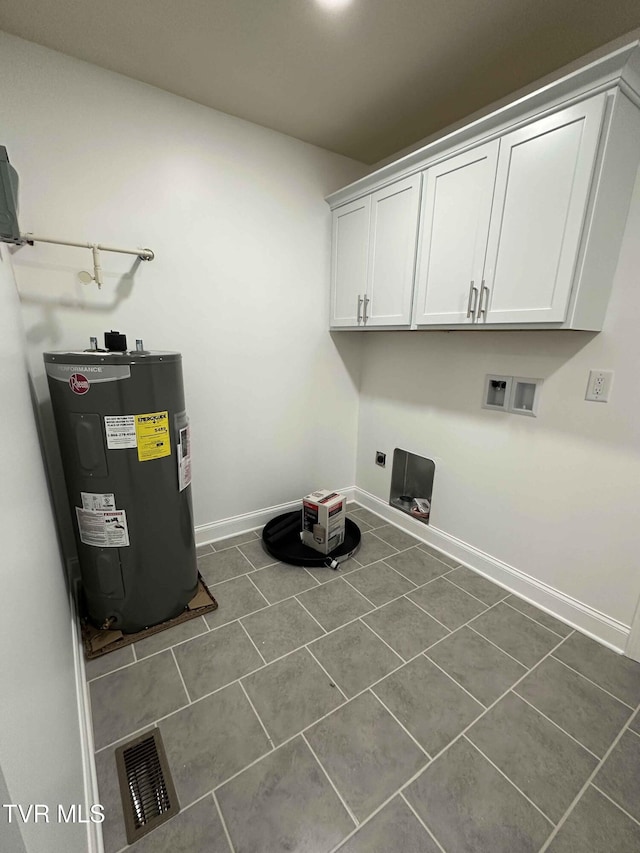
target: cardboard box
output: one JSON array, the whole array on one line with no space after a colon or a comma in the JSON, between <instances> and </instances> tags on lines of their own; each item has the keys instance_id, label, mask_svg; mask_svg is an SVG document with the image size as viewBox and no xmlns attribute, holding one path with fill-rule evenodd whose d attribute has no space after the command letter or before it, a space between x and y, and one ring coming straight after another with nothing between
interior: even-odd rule
<instances>
[{"instance_id":1,"label":"cardboard box","mask_svg":"<svg viewBox=\"0 0 640 853\"><path fill-rule=\"evenodd\" d=\"M304 497L302 517L303 521L302 540L304 544L324 554L328 554L344 542L346 513L346 498L338 493L328 490L318 490Z\"/></svg>"}]
</instances>

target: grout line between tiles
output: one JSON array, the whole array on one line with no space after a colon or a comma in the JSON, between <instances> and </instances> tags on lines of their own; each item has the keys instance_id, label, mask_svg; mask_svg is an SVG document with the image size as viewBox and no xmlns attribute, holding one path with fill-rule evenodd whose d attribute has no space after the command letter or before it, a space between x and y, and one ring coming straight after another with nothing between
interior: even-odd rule
<instances>
[{"instance_id":1,"label":"grout line between tiles","mask_svg":"<svg viewBox=\"0 0 640 853\"><path fill-rule=\"evenodd\" d=\"M529 796L480 748L464 734L462 738L484 758L496 771L532 805L548 822L552 828L555 827L555 823Z\"/></svg>"},{"instance_id":2,"label":"grout line between tiles","mask_svg":"<svg viewBox=\"0 0 640 853\"><path fill-rule=\"evenodd\" d=\"M595 789L604 797L612 803L618 809L637 825L640 826L640 820L632 815L618 803L610 796L603 791L599 786L592 782L591 786Z\"/></svg>"},{"instance_id":3,"label":"grout line between tiles","mask_svg":"<svg viewBox=\"0 0 640 853\"><path fill-rule=\"evenodd\" d=\"M640 733L639 733L635 731L631 728L629 727L628 731L632 734L639 738L640 738ZM633 719L633 717L630 718Z\"/></svg>"},{"instance_id":4,"label":"grout line between tiles","mask_svg":"<svg viewBox=\"0 0 640 853\"><path fill-rule=\"evenodd\" d=\"M232 842L229 831L220 806L214 791L210 793L212 797L225 834L226 839L230 849L231 853L235 853L235 849Z\"/></svg>"},{"instance_id":5,"label":"grout line between tiles","mask_svg":"<svg viewBox=\"0 0 640 853\"><path fill-rule=\"evenodd\" d=\"M419 742L408 729L399 719L395 714L385 703L381 697L380 697L369 688L368 690L372 695L390 715L401 728L411 739L426 756L429 763L431 760L431 756L428 752Z\"/></svg>"},{"instance_id":6,"label":"grout line between tiles","mask_svg":"<svg viewBox=\"0 0 640 853\"><path fill-rule=\"evenodd\" d=\"M300 599L296 595L292 597L297 601L297 602L321 629L323 633L323 635L327 633L326 630L318 620L308 609Z\"/></svg>"},{"instance_id":7,"label":"grout line between tiles","mask_svg":"<svg viewBox=\"0 0 640 853\"><path fill-rule=\"evenodd\" d=\"M244 632L253 646L263 662L266 667L267 661L256 644L253 639L244 625L242 621L243 617L237 620L241 627Z\"/></svg>"},{"instance_id":8,"label":"grout line between tiles","mask_svg":"<svg viewBox=\"0 0 640 853\"><path fill-rule=\"evenodd\" d=\"M321 586L322 584L314 575L314 574L305 567L297 567L302 569L314 582L317 586ZM316 587L312 587L309 589L313 589Z\"/></svg>"},{"instance_id":9,"label":"grout line between tiles","mask_svg":"<svg viewBox=\"0 0 640 853\"><path fill-rule=\"evenodd\" d=\"M248 573L246 577L252 585L260 595L265 602L265 606L271 606L265 596L253 580L251 576L252 573ZM243 614L246 615L251 615L249 614ZM264 609L263 607L259 609ZM252 612L257 612L256 610Z\"/></svg>"},{"instance_id":10,"label":"grout line between tiles","mask_svg":"<svg viewBox=\"0 0 640 853\"><path fill-rule=\"evenodd\" d=\"M398 796L400 797L413 814L420 824L431 838L442 853L446 853L446 852L435 836L405 796L404 792L401 792Z\"/></svg>"},{"instance_id":11,"label":"grout line between tiles","mask_svg":"<svg viewBox=\"0 0 640 853\"><path fill-rule=\"evenodd\" d=\"M181 680L189 705L192 701L191 699L182 673L180 668L173 648L171 648L170 651Z\"/></svg>"},{"instance_id":12,"label":"grout line between tiles","mask_svg":"<svg viewBox=\"0 0 640 853\"><path fill-rule=\"evenodd\" d=\"M557 824L554 830L540 849L539 853L544 853L547 849L573 811L585 792L621 739L623 735L628 729L629 723L633 718L631 715L628 721L623 725L620 731L610 746L592 772Z\"/></svg>"},{"instance_id":13,"label":"grout line between tiles","mask_svg":"<svg viewBox=\"0 0 640 853\"><path fill-rule=\"evenodd\" d=\"M532 617L510 604L506 598L501 601L513 610L520 615L523 616L541 627L550 632L565 639L570 635L563 636L553 629L548 627Z\"/></svg>"},{"instance_id":14,"label":"grout line between tiles","mask_svg":"<svg viewBox=\"0 0 640 853\"><path fill-rule=\"evenodd\" d=\"M459 688L463 691L484 709L487 710L490 706L486 705L468 690L451 675L445 670L435 661L430 658L427 654L427 650L423 653L429 662L438 669ZM437 645L438 641L432 645ZM442 639L447 639L446 637Z\"/></svg>"},{"instance_id":15,"label":"grout line between tiles","mask_svg":"<svg viewBox=\"0 0 640 853\"><path fill-rule=\"evenodd\" d=\"M448 635L450 635L460 628L452 630L430 613L423 607L417 602L413 599L409 597L412 591L404 595L405 598L410 601L416 606L425 614L431 618L448 632ZM421 590L424 587L420 587ZM432 579L436 580L437 578ZM428 584L423 585L427 586Z\"/></svg>"},{"instance_id":16,"label":"grout line between tiles","mask_svg":"<svg viewBox=\"0 0 640 853\"><path fill-rule=\"evenodd\" d=\"M449 573L444 574L439 577L444 580L445 580L453 586L467 595L471 598L475 600L486 608L494 607L498 604L502 602L502 599L492 604L490 604L484 601L477 596L473 594L456 583L448 577ZM477 615L479 616L484 614L484 610L483 613Z\"/></svg>"},{"instance_id":17,"label":"grout line between tiles","mask_svg":"<svg viewBox=\"0 0 640 853\"><path fill-rule=\"evenodd\" d=\"M132 643L131 645L133 656L133 661L134 663L138 661L138 658L135 647L135 643Z\"/></svg>"},{"instance_id":18,"label":"grout line between tiles","mask_svg":"<svg viewBox=\"0 0 640 853\"><path fill-rule=\"evenodd\" d=\"M309 647L310 646L305 646L306 649L313 659L318 665L329 679L331 684L334 684L345 700L345 703L349 701L349 699L342 689L338 683L335 678L333 678L323 665L313 653ZM332 709L331 714L332 711L338 709ZM341 705L337 707L343 707Z\"/></svg>"},{"instance_id":19,"label":"grout line between tiles","mask_svg":"<svg viewBox=\"0 0 640 853\"><path fill-rule=\"evenodd\" d=\"M596 682L577 670L554 655L553 654L554 659L565 667L600 689L608 695L634 712L635 708L620 698L616 696ZM568 639L568 637L563 639Z\"/></svg>"},{"instance_id":20,"label":"grout line between tiles","mask_svg":"<svg viewBox=\"0 0 640 853\"><path fill-rule=\"evenodd\" d=\"M528 705L541 716L543 717L556 728L599 761L600 760L600 756L596 754L575 737L568 732L557 723L545 714L533 704L514 690L512 690L515 696L516 696Z\"/></svg>"},{"instance_id":21,"label":"grout line between tiles","mask_svg":"<svg viewBox=\"0 0 640 853\"><path fill-rule=\"evenodd\" d=\"M348 584L348 586L356 592L368 602L371 606L373 610L377 609L377 605L372 601L352 584L345 578L342 579Z\"/></svg>"},{"instance_id":22,"label":"grout line between tiles","mask_svg":"<svg viewBox=\"0 0 640 853\"><path fill-rule=\"evenodd\" d=\"M515 662L524 667L529 671L537 665L537 661L530 666L528 666L520 660L516 658L495 642L491 640L479 631L473 627L470 621L464 626L473 631L477 636L482 638Z\"/></svg>"},{"instance_id":23,"label":"grout line between tiles","mask_svg":"<svg viewBox=\"0 0 640 853\"><path fill-rule=\"evenodd\" d=\"M324 774L343 806L354 823L357 828L360 823L344 798L341 794L314 750L304 733L302 733L302 739L307 746L321 770Z\"/></svg>"},{"instance_id":24,"label":"grout line between tiles","mask_svg":"<svg viewBox=\"0 0 640 853\"><path fill-rule=\"evenodd\" d=\"M247 691L244 685L240 679L239 681L240 687L244 694L261 726L270 745L272 751L276 748L271 737L256 708Z\"/></svg>"},{"instance_id":25,"label":"grout line between tiles","mask_svg":"<svg viewBox=\"0 0 640 853\"><path fill-rule=\"evenodd\" d=\"M385 645L395 656L405 663L404 658L387 642L374 631L362 618L360 615L359 621ZM366 613L362 615L367 615Z\"/></svg>"}]
</instances>

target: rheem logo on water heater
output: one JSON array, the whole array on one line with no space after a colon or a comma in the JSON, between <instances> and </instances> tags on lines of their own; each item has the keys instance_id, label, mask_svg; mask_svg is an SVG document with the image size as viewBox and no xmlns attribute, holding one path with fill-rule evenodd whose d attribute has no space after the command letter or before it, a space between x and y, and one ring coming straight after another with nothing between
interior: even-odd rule
<instances>
[{"instance_id":1,"label":"rheem logo on water heater","mask_svg":"<svg viewBox=\"0 0 640 853\"><path fill-rule=\"evenodd\" d=\"M80 395L86 394L90 388L90 383L86 376L80 373L72 373L69 378L69 386L74 393Z\"/></svg>"}]
</instances>

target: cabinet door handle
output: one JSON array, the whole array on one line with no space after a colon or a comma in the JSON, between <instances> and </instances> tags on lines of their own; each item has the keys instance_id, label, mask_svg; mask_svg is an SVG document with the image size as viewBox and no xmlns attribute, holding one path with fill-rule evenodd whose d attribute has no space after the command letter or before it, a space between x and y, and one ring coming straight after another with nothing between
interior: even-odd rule
<instances>
[{"instance_id":1,"label":"cabinet door handle","mask_svg":"<svg viewBox=\"0 0 640 853\"><path fill-rule=\"evenodd\" d=\"M475 313L478 296L478 290L475 286L473 279L470 283L467 311L466 317L469 318L473 317Z\"/></svg>"},{"instance_id":2,"label":"cabinet door handle","mask_svg":"<svg viewBox=\"0 0 640 853\"><path fill-rule=\"evenodd\" d=\"M488 305L489 291L489 287L484 284L484 279L481 284L479 305L478 316L478 321L484 313L485 317Z\"/></svg>"},{"instance_id":3,"label":"cabinet door handle","mask_svg":"<svg viewBox=\"0 0 640 853\"><path fill-rule=\"evenodd\" d=\"M368 318L367 313L367 307L370 300L368 296L365 293L363 303L363 323L366 324Z\"/></svg>"},{"instance_id":4,"label":"cabinet door handle","mask_svg":"<svg viewBox=\"0 0 640 853\"><path fill-rule=\"evenodd\" d=\"M358 293L357 301L358 299L357 316L357 322L359 325L362 319L361 313L361 309L363 301L363 299Z\"/></svg>"}]
</instances>

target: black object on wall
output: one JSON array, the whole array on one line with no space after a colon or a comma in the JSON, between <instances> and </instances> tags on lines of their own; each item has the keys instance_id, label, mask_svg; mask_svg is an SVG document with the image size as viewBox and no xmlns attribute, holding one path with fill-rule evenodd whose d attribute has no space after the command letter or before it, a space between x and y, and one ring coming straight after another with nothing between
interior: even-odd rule
<instances>
[{"instance_id":1,"label":"black object on wall","mask_svg":"<svg viewBox=\"0 0 640 853\"><path fill-rule=\"evenodd\" d=\"M4 146L0 146L0 241L21 244L25 242L21 237L18 222L18 175L15 169L10 164L7 151Z\"/></svg>"}]
</instances>

